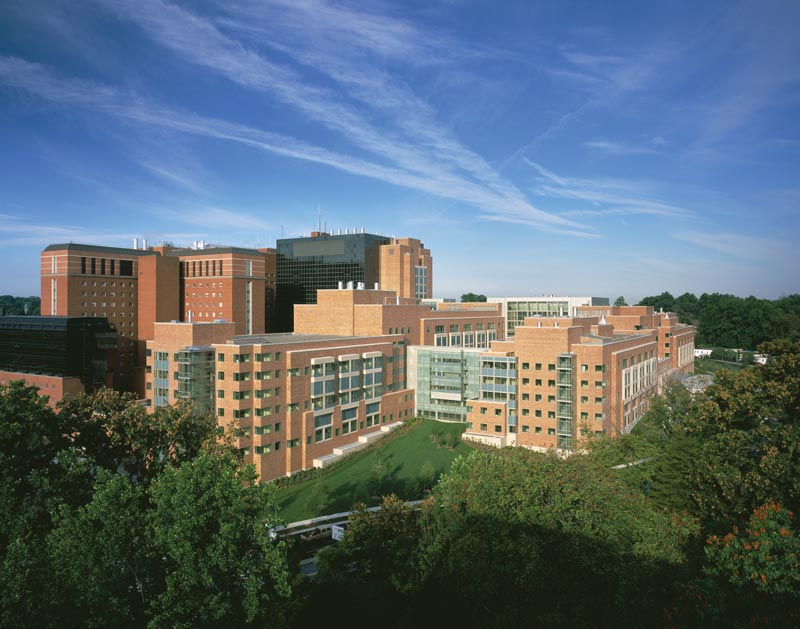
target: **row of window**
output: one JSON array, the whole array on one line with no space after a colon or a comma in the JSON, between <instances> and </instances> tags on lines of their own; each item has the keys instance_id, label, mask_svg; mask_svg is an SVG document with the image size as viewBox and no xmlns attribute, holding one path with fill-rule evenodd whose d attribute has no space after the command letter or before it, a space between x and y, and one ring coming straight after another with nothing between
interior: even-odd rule
<instances>
[{"instance_id":1,"label":"row of window","mask_svg":"<svg viewBox=\"0 0 800 629\"><path fill-rule=\"evenodd\" d=\"M114 281L110 282L102 281L100 284L101 287L106 287L108 286L113 287L117 287L117 282ZM133 282L119 282L119 287L126 287L133 288L134 284ZM91 286L95 287L99 285L96 280L91 281ZM81 284L84 287L88 286L89 284L87 280L83 280Z\"/></svg>"},{"instance_id":2,"label":"row of window","mask_svg":"<svg viewBox=\"0 0 800 629\"><path fill-rule=\"evenodd\" d=\"M97 275L95 274L106 275L133 276L133 260L121 260L90 257L92 258L81 257L81 274L86 274Z\"/></svg>"},{"instance_id":3,"label":"row of window","mask_svg":"<svg viewBox=\"0 0 800 629\"><path fill-rule=\"evenodd\" d=\"M273 360L280 361L282 354L281 352L268 352L266 353L257 353L253 354L254 358L254 362L268 362ZM236 363L250 362L251 358L251 353L242 353L240 354L233 354L232 361ZM225 354L221 353L217 353L217 362L225 362Z\"/></svg>"},{"instance_id":4,"label":"row of window","mask_svg":"<svg viewBox=\"0 0 800 629\"><path fill-rule=\"evenodd\" d=\"M449 333L457 333L460 331L468 332L472 331L472 324L466 323L460 328L459 324L449 324ZM438 334L445 333L445 325L435 325L435 333ZM484 323L475 323L475 331L480 331L484 330ZM486 330L495 330L495 323L490 322L486 324ZM426 326L426 332L430 334L430 326Z\"/></svg>"}]
</instances>

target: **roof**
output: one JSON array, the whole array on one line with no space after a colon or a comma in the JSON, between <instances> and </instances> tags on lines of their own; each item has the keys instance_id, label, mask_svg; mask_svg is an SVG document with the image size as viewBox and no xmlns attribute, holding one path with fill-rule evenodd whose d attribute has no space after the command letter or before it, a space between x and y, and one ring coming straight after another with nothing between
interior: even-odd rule
<instances>
[{"instance_id":1,"label":"roof","mask_svg":"<svg viewBox=\"0 0 800 629\"><path fill-rule=\"evenodd\" d=\"M230 246L232 247L206 247L202 249L175 249L167 251L165 255L173 257L194 256L204 256L224 254L230 254L228 253L259 256L263 256L264 253L256 249L243 248Z\"/></svg>"},{"instance_id":2,"label":"roof","mask_svg":"<svg viewBox=\"0 0 800 629\"><path fill-rule=\"evenodd\" d=\"M244 345L281 345L303 343L309 343L325 341L342 341L348 344L353 344L357 341L368 338L373 340L374 336L363 336L357 337L351 336L316 334L282 333L272 333L270 334L246 335L240 335L234 336L233 340L226 342L227 344ZM400 335L380 335L383 336L402 336Z\"/></svg>"},{"instance_id":3,"label":"roof","mask_svg":"<svg viewBox=\"0 0 800 629\"><path fill-rule=\"evenodd\" d=\"M111 328L107 318L103 317L59 316L26 316L18 315L16 316L0 316L0 329L29 329L52 330L63 330L69 327L92 327L98 325Z\"/></svg>"},{"instance_id":4,"label":"roof","mask_svg":"<svg viewBox=\"0 0 800 629\"><path fill-rule=\"evenodd\" d=\"M112 247L96 245L75 243L66 243L62 244L52 244L46 247L43 251L60 251L64 250L73 251L89 251L109 254L113 253L118 254L142 256L158 255L154 252L149 250L143 250L130 248Z\"/></svg>"}]
</instances>

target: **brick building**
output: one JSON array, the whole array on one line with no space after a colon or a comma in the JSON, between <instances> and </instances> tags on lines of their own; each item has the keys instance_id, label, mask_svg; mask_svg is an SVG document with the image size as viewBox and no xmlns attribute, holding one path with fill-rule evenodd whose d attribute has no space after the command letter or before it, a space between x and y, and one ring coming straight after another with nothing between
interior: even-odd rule
<instances>
[{"instance_id":1,"label":"brick building","mask_svg":"<svg viewBox=\"0 0 800 629\"><path fill-rule=\"evenodd\" d=\"M296 306L297 333L237 335L232 323L210 322L156 323L154 340L147 342L146 396L153 408L184 398L192 398L201 410L213 408L223 426L235 421L244 432L237 442L247 462L253 462L264 480L323 465L382 436L386 431L414 413L414 393L407 385L406 349L408 344L488 346L490 342L503 335L503 322L497 310L438 312L417 304L417 299L400 299L391 291L356 289L321 290L317 304Z\"/></svg>"},{"instance_id":2,"label":"brick building","mask_svg":"<svg viewBox=\"0 0 800 629\"><path fill-rule=\"evenodd\" d=\"M692 372L694 327L678 323L674 314L653 312L651 307L608 307L584 309L597 316L527 318L509 340L493 342L490 350L479 354L479 371L474 368L461 371L468 377L462 390L474 389L477 378L478 396L460 399L466 404L467 437L498 445L517 445L544 449L555 448L566 450L578 448L589 435L602 433L614 436L624 432L644 414L660 384L667 376ZM436 378L430 376L431 398L455 400L453 396L441 395L447 392L447 382L436 383ZM427 377L417 374L416 381Z\"/></svg>"},{"instance_id":3,"label":"brick building","mask_svg":"<svg viewBox=\"0 0 800 629\"><path fill-rule=\"evenodd\" d=\"M145 341L153 338L155 322L193 318L203 320L225 319L236 323L237 333L263 333L274 316L275 282L275 251L270 249L258 250L210 246L195 242L194 248L179 249L168 245L147 248L145 241L135 241L132 249L70 243L49 245L41 254L41 311L43 315L90 317L107 317L118 333L118 362L113 384L118 389L144 394Z\"/></svg>"}]
</instances>

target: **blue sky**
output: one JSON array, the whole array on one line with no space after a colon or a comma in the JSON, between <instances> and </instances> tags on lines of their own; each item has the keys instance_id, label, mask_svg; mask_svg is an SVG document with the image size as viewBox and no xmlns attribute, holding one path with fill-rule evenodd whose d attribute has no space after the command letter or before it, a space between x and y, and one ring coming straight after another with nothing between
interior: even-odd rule
<instances>
[{"instance_id":1,"label":"blue sky","mask_svg":"<svg viewBox=\"0 0 800 629\"><path fill-rule=\"evenodd\" d=\"M7 0L0 4L0 266L0 293L38 294L39 252L49 243L71 241L129 247L134 237L185 244L198 239L235 246L274 246L276 238L301 235L314 229L319 211L329 229L352 229L419 238L434 251L435 296L456 296L468 291L497 295L566 294L637 298L662 292L725 292L771 298L800 291L800 2L565 2L393 2L90 0L75 2Z\"/></svg>"}]
</instances>

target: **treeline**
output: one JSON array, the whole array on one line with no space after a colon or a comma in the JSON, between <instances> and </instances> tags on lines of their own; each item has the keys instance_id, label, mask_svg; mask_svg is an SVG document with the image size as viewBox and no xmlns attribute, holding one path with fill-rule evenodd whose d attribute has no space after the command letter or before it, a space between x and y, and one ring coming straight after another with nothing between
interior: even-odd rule
<instances>
[{"instance_id":1,"label":"treeline","mask_svg":"<svg viewBox=\"0 0 800 629\"><path fill-rule=\"evenodd\" d=\"M16 315L39 315L41 302L40 297L36 296L26 297L17 297L9 295L0 295L0 314L9 316Z\"/></svg>"},{"instance_id":2,"label":"treeline","mask_svg":"<svg viewBox=\"0 0 800 629\"><path fill-rule=\"evenodd\" d=\"M638 304L652 306L657 310L676 312L682 322L697 326L696 345L701 346L754 350L761 343L779 339L800 340L800 293L775 300L758 299L752 296L745 298L732 295L715 293L711 294L703 293L699 298L688 292L674 298L668 291L659 295L646 297Z\"/></svg>"}]
</instances>

